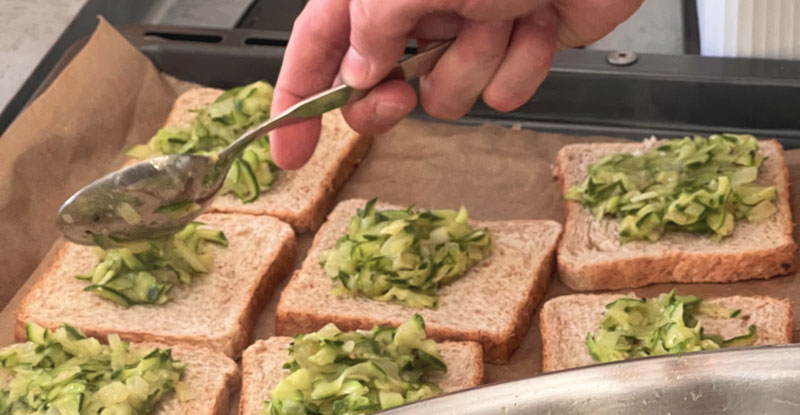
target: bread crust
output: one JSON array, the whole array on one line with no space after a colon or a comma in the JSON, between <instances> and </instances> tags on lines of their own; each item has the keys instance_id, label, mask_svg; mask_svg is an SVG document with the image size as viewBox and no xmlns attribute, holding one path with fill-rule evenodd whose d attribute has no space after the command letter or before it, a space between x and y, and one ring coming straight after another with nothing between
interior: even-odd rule
<instances>
[{"instance_id":1,"label":"bread crust","mask_svg":"<svg viewBox=\"0 0 800 415\"><path fill-rule=\"evenodd\" d=\"M45 276L53 272L59 263L63 262L63 258L66 252L67 245L63 239L59 238L55 243L60 245L56 254L52 257L50 262L37 280L30 288L28 292L21 301L19 306L16 311L15 316L15 320L14 336L16 340L21 342L27 340L27 336L25 328L28 316L24 315L24 310L26 310L31 306L33 298L33 293L39 291L46 280ZM45 326L52 330L57 329L57 325ZM85 332L89 337L94 337Z\"/></svg>"},{"instance_id":2,"label":"bread crust","mask_svg":"<svg viewBox=\"0 0 800 415\"><path fill-rule=\"evenodd\" d=\"M236 375L226 377L225 386L211 392L213 395L213 404L209 413L214 415L221 414L228 414L231 408L231 400L234 393L240 388L241 382L241 376L239 372L238 367L235 362L231 362L236 369ZM205 395L210 391L204 390Z\"/></svg>"},{"instance_id":3,"label":"bread crust","mask_svg":"<svg viewBox=\"0 0 800 415\"><path fill-rule=\"evenodd\" d=\"M456 342L470 349L470 355L477 357L474 361L476 368L476 370L471 378L467 382L469 388L480 386L483 382L485 372L482 346L478 342L469 341L465 342Z\"/></svg>"},{"instance_id":4,"label":"bread crust","mask_svg":"<svg viewBox=\"0 0 800 415\"><path fill-rule=\"evenodd\" d=\"M554 328L550 326L550 320L548 313L549 311L546 307L547 302L545 302L539 314L539 328L541 336L542 346L542 372L544 373L553 371L552 363L554 359L552 349L554 348L550 341L555 341L555 336L551 336L548 334L553 332Z\"/></svg>"},{"instance_id":5,"label":"bread crust","mask_svg":"<svg viewBox=\"0 0 800 415\"><path fill-rule=\"evenodd\" d=\"M186 128L190 127L192 120L196 117L196 113L189 111L203 108L215 101L225 90L207 87L196 87L188 90L178 96L175 100L165 121L165 125L181 128Z\"/></svg>"},{"instance_id":6,"label":"bread crust","mask_svg":"<svg viewBox=\"0 0 800 415\"><path fill-rule=\"evenodd\" d=\"M789 213L783 217L783 244L767 249L755 248L745 252L727 252L721 251L709 253L692 252L689 246L685 250L668 252L655 255L645 254L632 258L607 260L583 265L561 254L568 240L580 237L573 235L575 228L569 225L579 216L587 214L584 207L577 202L565 200L566 222L563 235L559 244L557 261L559 276L566 285L577 291L608 290L640 287L656 283L675 282L710 282L719 283L753 279L766 279L794 272L797 268L797 246L792 235L793 225L789 203L789 175L780 143L775 140L763 140L762 145L775 146L780 170L777 185L779 196L778 203L783 211ZM570 185L566 179L568 164L566 153L574 146L587 146L586 143L564 147L559 151L555 172L565 195ZM595 144L599 145L619 145L615 144Z\"/></svg>"},{"instance_id":7,"label":"bread crust","mask_svg":"<svg viewBox=\"0 0 800 415\"><path fill-rule=\"evenodd\" d=\"M252 380L255 375L264 371L264 369L258 365L259 357L262 353L266 353L270 343L280 341L279 338L271 338L266 340L259 340L250 345L242 354L241 364L242 370L242 375L241 390L238 411L238 415L247 415L249 407L258 405L250 401L249 397L261 394L266 398L270 391L266 390L261 390L263 386Z\"/></svg>"},{"instance_id":8,"label":"bread crust","mask_svg":"<svg viewBox=\"0 0 800 415\"><path fill-rule=\"evenodd\" d=\"M251 338L254 326L262 310L269 301L278 285L294 268L296 256L296 239L292 237L282 245L281 249L273 262L263 272L265 276L262 278L255 292L249 298L249 302L245 311L239 317L239 324L242 328L239 332L241 335L234 341L232 346L234 350L238 351L237 356L251 343Z\"/></svg>"}]
</instances>

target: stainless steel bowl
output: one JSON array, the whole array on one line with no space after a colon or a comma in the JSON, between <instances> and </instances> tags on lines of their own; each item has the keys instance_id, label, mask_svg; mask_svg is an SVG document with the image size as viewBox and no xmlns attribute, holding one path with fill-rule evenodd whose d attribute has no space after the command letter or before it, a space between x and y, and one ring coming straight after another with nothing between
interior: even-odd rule
<instances>
[{"instance_id":1,"label":"stainless steel bowl","mask_svg":"<svg viewBox=\"0 0 800 415\"><path fill-rule=\"evenodd\" d=\"M577 414L664 415L707 414L745 415L764 414L800 414L800 345L783 345L687 354L683 356L666 356L599 365L541 375L513 382L484 386L385 411L384 415L427 414L492 415L560 415Z\"/></svg>"}]
</instances>

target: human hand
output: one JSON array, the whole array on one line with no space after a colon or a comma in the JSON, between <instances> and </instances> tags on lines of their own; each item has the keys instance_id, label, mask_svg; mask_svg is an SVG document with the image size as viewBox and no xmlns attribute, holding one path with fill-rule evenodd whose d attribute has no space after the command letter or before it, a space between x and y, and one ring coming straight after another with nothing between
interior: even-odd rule
<instances>
[{"instance_id":1,"label":"human hand","mask_svg":"<svg viewBox=\"0 0 800 415\"><path fill-rule=\"evenodd\" d=\"M555 50L587 44L598 40L635 12L643 0L310 0L295 22L276 87L271 112L275 115L308 96L330 87L339 73L347 84L356 88L371 88L382 80L401 57L409 38L416 38L421 48L433 41L456 39L429 74L420 79L421 105L433 117L449 120L465 115L480 96L489 107L499 111L512 111L529 100L546 76ZM359 133L370 135L383 133L410 113L416 105L417 97L412 87L403 81L390 81L376 86L366 97L341 109L347 121ZM321 123L318 117L273 131L270 136L272 154L276 164L285 169L299 169L312 155L320 134Z\"/></svg>"}]
</instances>

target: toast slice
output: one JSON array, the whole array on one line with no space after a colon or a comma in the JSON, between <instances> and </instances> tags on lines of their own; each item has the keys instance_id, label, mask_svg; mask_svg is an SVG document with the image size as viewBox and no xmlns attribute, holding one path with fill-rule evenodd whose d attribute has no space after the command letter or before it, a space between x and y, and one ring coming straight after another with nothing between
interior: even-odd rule
<instances>
[{"instance_id":1,"label":"toast slice","mask_svg":"<svg viewBox=\"0 0 800 415\"><path fill-rule=\"evenodd\" d=\"M242 367L243 379L239 407L239 415L260 415L264 400L269 399L271 391L284 376L288 375L289 371L281 368L288 358L288 347L292 340L292 337L272 337L266 340L259 340L245 350L242 357ZM481 384L483 376L483 360L481 346L474 342L444 342L439 345L442 356L448 369L447 373L439 376L432 380L442 388L443 393L453 392L477 386Z\"/></svg>"},{"instance_id":2,"label":"toast slice","mask_svg":"<svg viewBox=\"0 0 800 415\"><path fill-rule=\"evenodd\" d=\"M182 380L190 386L193 394L192 399L182 401L177 398L174 393L167 396L153 411L153 415L208 415L227 414L230 409L231 401L231 395L240 388L241 377L239 369L235 362L226 356L205 348L187 346L171 347L173 357L187 365ZM169 347L157 344L131 344L134 348Z\"/></svg>"},{"instance_id":3,"label":"toast slice","mask_svg":"<svg viewBox=\"0 0 800 415\"><path fill-rule=\"evenodd\" d=\"M545 302L540 313L539 326L541 331L543 350L542 366L544 372L554 371L595 364L588 351L585 341L587 334L595 332L601 323L605 309L605 305L623 296L622 294L603 294L597 295L575 294L557 297ZM747 333L749 325L755 324L757 328L757 336L756 345L765 345L791 343L792 337L792 312L790 300L763 296L733 296L729 297L710 298L704 301L726 308L742 310L740 315L743 319L720 319L700 318L707 333L719 334L727 338Z\"/></svg>"},{"instance_id":4,"label":"toast slice","mask_svg":"<svg viewBox=\"0 0 800 415\"><path fill-rule=\"evenodd\" d=\"M243 213L257 215L268 215L277 217L293 226L297 231L305 231L317 229L333 206L335 194L350 176L359 162L365 157L372 144L372 138L358 134L347 125L340 111L336 110L323 115L322 129L317 148L308 163L297 171L281 171L270 189L253 202L245 204L233 195L221 195L211 204L210 212ZM165 124L183 128L189 125L196 115L193 110L203 108L212 103L224 90L212 88L196 88L186 91L177 98Z\"/></svg>"},{"instance_id":5,"label":"toast slice","mask_svg":"<svg viewBox=\"0 0 800 415\"><path fill-rule=\"evenodd\" d=\"M793 225L790 211L788 172L780 143L774 140L759 142L765 159L759 171L758 184L776 186L780 198L775 202L778 212L764 222L755 223L744 220L736 221L733 233L719 242L705 236L674 232L667 233L657 242L635 241L620 244L619 220L606 217L598 221L589 208L572 201L566 201L567 216L563 236L558 249L558 270L562 281L572 289L580 291L634 288L655 283L676 282L730 282L748 279L765 279L795 271L797 246L792 236ZM558 154L556 171L565 194L571 186L579 184L585 179L590 164L609 154L643 150L648 143L595 143L566 145Z\"/></svg>"},{"instance_id":6,"label":"toast slice","mask_svg":"<svg viewBox=\"0 0 800 415\"><path fill-rule=\"evenodd\" d=\"M204 214L197 219L211 228L222 230L230 241L228 249L210 245L215 251L215 267L210 273L196 277L189 287L178 284L170 290L170 300L162 305L136 305L127 309L83 290L87 283L76 279L75 275L90 271L98 261L92 247L65 243L22 301L17 313L15 334L18 339L25 339L25 322L32 321L49 328L55 328L65 323L75 326L89 336L106 339L108 334L117 333L124 340L134 342L157 342L171 345L184 344L203 346L236 358L249 343L251 332L260 311L269 299L274 288L294 268L295 248L294 233L290 226L272 217L228 214Z\"/></svg>"},{"instance_id":7,"label":"toast slice","mask_svg":"<svg viewBox=\"0 0 800 415\"><path fill-rule=\"evenodd\" d=\"M229 412L231 395L239 389L241 380L241 375L238 367L235 362L226 356L205 348L189 346L172 347L157 343L132 343L130 348L146 351L156 347L163 349L169 348L172 352L172 356L186 365L182 381L190 387L192 395L191 399L179 400L174 392L166 395L154 408L152 415L210 415L225 414Z\"/></svg>"},{"instance_id":8,"label":"toast slice","mask_svg":"<svg viewBox=\"0 0 800 415\"><path fill-rule=\"evenodd\" d=\"M329 216L327 221L316 234L312 247L300 270L296 271L281 296L276 311L276 334L289 336L299 333L316 331L331 321L342 330L368 329L379 324L398 326L417 312L425 319L427 336L439 341L451 340L479 342L483 347L485 358L490 362L506 363L527 331L531 314L544 296L553 268L554 251L561 231L560 223L545 220L471 221L475 227L489 227L495 244L494 253L452 284L440 288L438 309L411 309L400 304L379 302L360 296L337 296L333 294L334 282L323 270L319 263L321 253L335 246L336 241L343 235L356 209L365 206L366 200L352 199L340 203ZM377 209L399 208L378 202Z\"/></svg>"}]
</instances>

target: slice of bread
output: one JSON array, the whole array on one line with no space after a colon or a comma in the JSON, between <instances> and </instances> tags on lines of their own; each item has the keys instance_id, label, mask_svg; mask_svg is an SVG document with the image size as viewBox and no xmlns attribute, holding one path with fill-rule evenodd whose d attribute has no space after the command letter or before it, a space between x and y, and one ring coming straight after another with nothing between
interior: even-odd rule
<instances>
[{"instance_id":1,"label":"slice of bread","mask_svg":"<svg viewBox=\"0 0 800 415\"><path fill-rule=\"evenodd\" d=\"M243 379L239 407L239 415L260 415L264 400L269 399L271 391L284 376L288 375L289 371L281 368L288 358L288 347L291 341L291 337L272 337L266 340L259 340L245 350L242 357L242 365ZM431 380L442 388L443 393L453 392L477 386L481 384L483 376L483 360L481 346L474 342L444 342L439 344L441 353L448 370L446 374L439 375Z\"/></svg>"},{"instance_id":2,"label":"slice of bread","mask_svg":"<svg viewBox=\"0 0 800 415\"><path fill-rule=\"evenodd\" d=\"M440 288L438 309L411 309L400 304L379 302L360 296L337 296L332 293L334 282L323 270L319 263L321 253L332 248L345 231L356 209L364 207L366 200L352 199L340 203L329 216L327 221L317 233L311 249L300 270L295 273L280 297L276 313L276 334L289 336L299 333L316 331L329 322L334 322L341 330L368 329L380 323L397 326L417 312L426 320L426 331L431 338L438 340L476 341L482 344L487 362L505 363L517 347L527 330L532 313L542 299L552 273L554 252L561 230L560 223L545 220L475 221L470 222L476 228L489 227L495 246L493 254L453 283ZM378 202L377 209L399 208Z\"/></svg>"},{"instance_id":3,"label":"slice of bread","mask_svg":"<svg viewBox=\"0 0 800 415\"><path fill-rule=\"evenodd\" d=\"M637 241L620 244L619 220L607 217L597 221L589 208L572 201L566 201L567 216L563 236L558 249L558 271L563 282L571 288L578 291L634 288L654 283L671 282L729 282L748 279L764 279L792 272L796 269L796 245L791 233L793 226L789 201L788 173L781 145L775 140L759 142L765 159L759 173L758 184L776 186L779 197L775 204L779 212L760 224L737 219L732 235L717 242L706 236L675 232L667 233L657 242ZM590 165L606 155L641 150L648 144L640 143L593 143L568 145L562 148L558 154L556 171L564 193L572 186L582 183L586 176Z\"/></svg>"},{"instance_id":4,"label":"slice of bread","mask_svg":"<svg viewBox=\"0 0 800 415\"><path fill-rule=\"evenodd\" d=\"M171 347L158 344L131 344L135 348L148 349L152 347L171 348L173 357L187 365L182 380L191 387L192 398L181 402L174 393L170 394L155 408L153 415L210 415L227 414L230 409L232 396L240 387L241 378L239 369L235 362L226 356L205 348L186 346Z\"/></svg>"},{"instance_id":5,"label":"slice of bread","mask_svg":"<svg viewBox=\"0 0 800 415\"><path fill-rule=\"evenodd\" d=\"M298 231L316 230L333 206L335 194L351 174L357 165L366 155L372 145L372 138L358 134L347 125L339 110L324 114L321 135L316 149L309 162L297 171L281 171L270 189L253 202L245 204L233 195L221 195L211 204L210 211L275 216L290 224ZM204 108L219 96L224 90L210 88L196 88L179 95L166 121L166 125L187 127L196 115L193 110Z\"/></svg>"},{"instance_id":6,"label":"slice of bread","mask_svg":"<svg viewBox=\"0 0 800 415\"><path fill-rule=\"evenodd\" d=\"M210 415L227 414L230 408L232 394L239 389L241 381L241 375L238 367L234 361L224 355L202 347L184 346L172 346L156 343L131 343L131 350L137 350L148 351L156 347L163 349L171 349L173 358L187 364L181 381L190 387L191 393L190 399L179 400L174 392L168 394L156 405L152 415Z\"/></svg>"},{"instance_id":7,"label":"slice of bread","mask_svg":"<svg viewBox=\"0 0 800 415\"><path fill-rule=\"evenodd\" d=\"M34 321L43 326L53 328L68 323L80 329L87 335L104 339L111 333L118 333L123 340L138 342L157 342L167 344L189 344L207 347L232 357L237 357L250 341L251 332L259 313L269 299L274 288L294 268L295 248L294 233L290 226L272 217L229 214L204 214L197 219L211 228L222 230L229 240L229 248L210 245L215 251L214 269L209 274L196 276L189 287L179 284L173 287L169 294L170 301L162 305L136 305L127 309L83 290L87 283L73 277L92 270L98 259L92 248L66 242L24 298L17 312L15 334L18 339L23 339L25 322Z\"/></svg>"},{"instance_id":8,"label":"slice of bread","mask_svg":"<svg viewBox=\"0 0 800 415\"><path fill-rule=\"evenodd\" d=\"M589 354L585 341L587 335L596 331L602 320L605 309L605 305L623 296L635 297L635 294L603 294L597 295L575 294L557 297L545 302L539 315L539 325L541 332L543 349L542 366L544 372L559 370L588 365L596 363ZM740 318L724 319L700 318L706 332L710 334L719 334L726 338L746 334L750 325L755 324L757 328L757 338L756 345L765 345L790 343L792 339L792 312L790 300L763 296L732 296L706 299L709 303L732 309L741 309Z\"/></svg>"}]
</instances>

